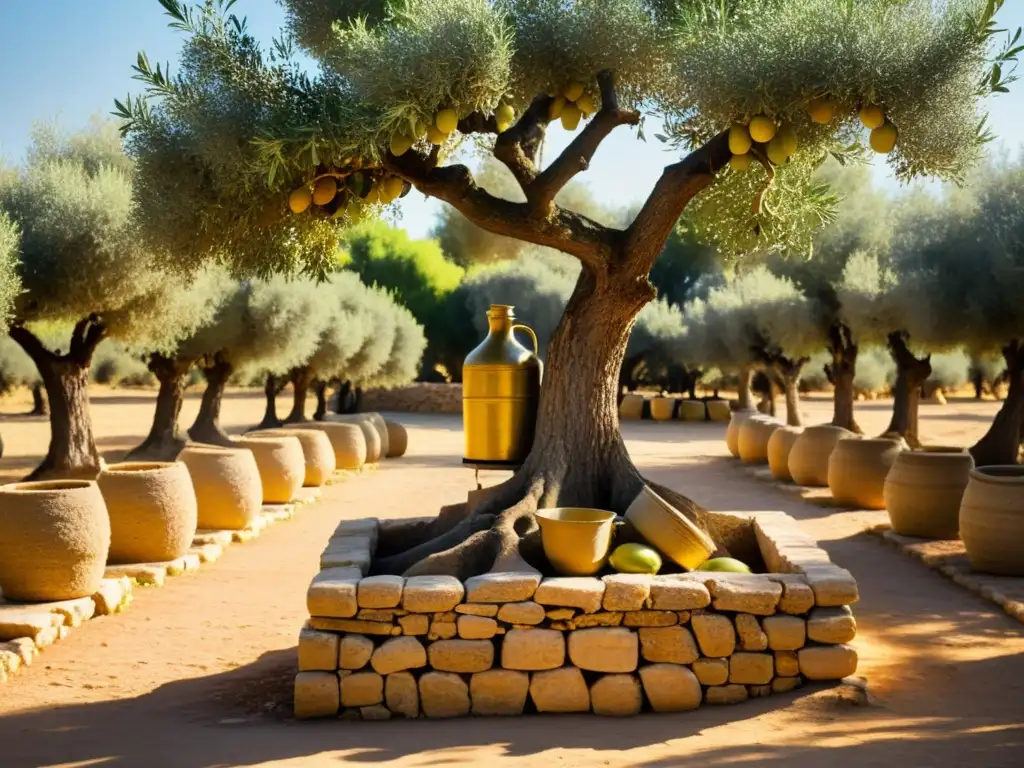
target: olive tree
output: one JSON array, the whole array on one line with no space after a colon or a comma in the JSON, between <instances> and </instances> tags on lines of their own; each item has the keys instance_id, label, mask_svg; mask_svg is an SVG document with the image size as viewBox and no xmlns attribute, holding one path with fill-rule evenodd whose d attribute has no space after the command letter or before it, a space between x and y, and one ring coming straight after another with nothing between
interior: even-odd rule
<instances>
[{"instance_id":1,"label":"olive tree","mask_svg":"<svg viewBox=\"0 0 1024 768\"><path fill-rule=\"evenodd\" d=\"M204 236L224 243L248 233L268 201L289 202L298 226L349 221L394 203L412 187L451 206L489 233L563 251L581 262L577 282L549 346L532 453L513 477L471 512L463 505L429 524L410 523L403 535L405 551L376 560L382 572L473 574L491 569L525 568L519 544L536 551L536 508L559 505L624 510L645 482L629 458L617 422L617 378L636 316L656 295L648 276L681 215L688 210L722 252L749 253L779 241L804 252L832 200L813 172L825 155L865 140L862 123L876 131L873 142L902 179L924 174L954 177L975 163L981 151L982 90L1006 89L1000 74L1014 52L992 50L998 0L864 0L852 4L825 0L587 0L406 0L400 3L320 3L286 0L292 34L322 66L316 77L262 58L240 20L227 19L216 1L193 9L176 0L161 3L188 34L187 51L202 50L219 79L241 91L279 75L290 86L265 90L256 159L238 149L252 176L251 214L223 218L208 198L198 225ZM556 195L585 170L606 137L616 130L639 126L645 111L662 119L664 138L681 158L669 165L625 227L608 226L558 204ZM459 137L477 138L511 172L523 192L519 202L497 197L480 188L467 164L448 161ZM196 135L208 108L206 91L182 86L171 79L148 114L173 115L166 133ZM545 134L554 119L576 135L560 155L539 160ZM677 493L662 489L683 512L707 527L704 511ZM148 111L135 105L130 116L144 126Z\"/></svg>"}]
</instances>

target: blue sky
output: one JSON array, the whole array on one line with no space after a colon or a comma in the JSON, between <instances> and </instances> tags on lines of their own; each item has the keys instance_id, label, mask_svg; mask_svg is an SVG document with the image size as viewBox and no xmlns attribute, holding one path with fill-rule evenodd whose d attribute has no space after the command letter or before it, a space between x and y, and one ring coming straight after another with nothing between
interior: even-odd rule
<instances>
[{"instance_id":1,"label":"blue sky","mask_svg":"<svg viewBox=\"0 0 1024 768\"><path fill-rule=\"evenodd\" d=\"M110 112L113 99L138 90L129 70L139 49L145 50L153 62L176 62L181 34L169 29L158 0L0 0L0 121L0 158L9 163L22 158L32 125L35 121L57 119L68 128L83 126L92 114ZM619 129L600 149L584 179L599 200L623 207L647 195L664 166L674 159L653 139L644 144L625 129ZM1024 79L991 103L991 126L1004 145L1016 150L1024 137ZM280 29L285 16L275 0L238 0L235 11L249 18L250 30L266 43ZM403 201L401 223L415 236L427 235L439 205L414 192ZM999 20L1007 27L1024 26L1024 0L1008 0ZM545 154L550 159L568 143L568 135L557 127L551 132Z\"/></svg>"}]
</instances>

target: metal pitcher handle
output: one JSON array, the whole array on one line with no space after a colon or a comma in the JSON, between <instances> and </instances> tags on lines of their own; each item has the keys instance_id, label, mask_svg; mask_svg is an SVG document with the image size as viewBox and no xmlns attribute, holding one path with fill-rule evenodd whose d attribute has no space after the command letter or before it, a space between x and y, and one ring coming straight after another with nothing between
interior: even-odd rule
<instances>
[{"instance_id":1,"label":"metal pitcher handle","mask_svg":"<svg viewBox=\"0 0 1024 768\"><path fill-rule=\"evenodd\" d=\"M539 346L537 337L533 329L526 325L520 324L514 324L511 329L513 333L518 329L522 329L528 333L533 343L533 351L535 356L539 358Z\"/></svg>"}]
</instances>

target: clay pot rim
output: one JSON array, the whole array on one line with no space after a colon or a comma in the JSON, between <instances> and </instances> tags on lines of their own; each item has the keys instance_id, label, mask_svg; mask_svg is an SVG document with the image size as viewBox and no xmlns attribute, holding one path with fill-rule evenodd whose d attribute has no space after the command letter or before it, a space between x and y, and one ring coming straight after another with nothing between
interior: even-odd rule
<instances>
[{"instance_id":1,"label":"clay pot rim","mask_svg":"<svg viewBox=\"0 0 1024 768\"><path fill-rule=\"evenodd\" d=\"M51 494L55 492L88 490L96 487L96 481L67 479L59 479L57 480L33 481L11 483L0 486L0 492L16 495L34 495Z\"/></svg>"},{"instance_id":2,"label":"clay pot rim","mask_svg":"<svg viewBox=\"0 0 1024 768\"><path fill-rule=\"evenodd\" d=\"M617 516L614 512L597 508L579 507L558 507L554 508L547 508L538 510L536 514L539 518L556 522L580 525L588 525L603 524L614 521ZM602 519L582 520L575 520L552 516L550 513L567 512L573 511L581 511L591 513L596 512L607 516Z\"/></svg>"},{"instance_id":3,"label":"clay pot rim","mask_svg":"<svg viewBox=\"0 0 1024 768\"><path fill-rule=\"evenodd\" d=\"M177 462L137 461L139 462L122 462L106 466L100 474L125 474L132 473L136 474L147 473L153 473L168 470L180 464Z\"/></svg>"},{"instance_id":4,"label":"clay pot rim","mask_svg":"<svg viewBox=\"0 0 1024 768\"><path fill-rule=\"evenodd\" d=\"M669 518L685 536L692 537L703 546L713 552L715 548L715 542L694 524L690 520L647 485L643 485L641 492L647 495L666 512Z\"/></svg>"},{"instance_id":5,"label":"clay pot rim","mask_svg":"<svg viewBox=\"0 0 1024 768\"><path fill-rule=\"evenodd\" d=\"M230 455L236 455L244 452L246 449L239 447L222 446L212 445L187 445L185 449L179 455L179 462L182 454L189 453L203 455L223 456Z\"/></svg>"},{"instance_id":6,"label":"clay pot rim","mask_svg":"<svg viewBox=\"0 0 1024 768\"><path fill-rule=\"evenodd\" d=\"M855 443L862 446L874 446L881 447L883 443L888 446L899 446L906 443L900 438L890 438L880 437L868 438L857 436L854 438L841 438L840 443Z\"/></svg>"},{"instance_id":7,"label":"clay pot rim","mask_svg":"<svg viewBox=\"0 0 1024 768\"><path fill-rule=\"evenodd\" d=\"M990 465L970 469L970 479L992 484L1013 485L1024 485L1024 465Z\"/></svg>"},{"instance_id":8,"label":"clay pot rim","mask_svg":"<svg viewBox=\"0 0 1024 768\"><path fill-rule=\"evenodd\" d=\"M942 456L959 456L967 454L967 449L963 447L949 446L922 446L922 447L911 449L910 453L921 455Z\"/></svg>"},{"instance_id":9,"label":"clay pot rim","mask_svg":"<svg viewBox=\"0 0 1024 768\"><path fill-rule=\"evenodd\" d=\"M272 444L277 443L279 448L292 444L288 441L293 441L298 442L298 438L293 435L267 436L247 435L243 437L235 438L234 442L244 449L248 447L246 444L247 440L265 444Z\"/></svg>"},{"instance_id":10,"label":"clay pot rim","mask_svg":"<svg viewBox=\"0 0 1024 768\"><path fill-rule=\"evenodd\" d=\"M830 434L837 431L841 432L843 436L856 439L863 439L861 436L845 428L830 424L819 424L804 427L804 434L814 431L815 434Z\"/></svg>"}]
</instances>

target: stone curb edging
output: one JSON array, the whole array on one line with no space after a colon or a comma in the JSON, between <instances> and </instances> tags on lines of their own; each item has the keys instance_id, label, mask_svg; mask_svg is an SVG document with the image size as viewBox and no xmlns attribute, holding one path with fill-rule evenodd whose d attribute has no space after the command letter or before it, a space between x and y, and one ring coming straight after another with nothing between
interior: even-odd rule
<instances>
[{"instance_id":1,"label":"stone curb edging","mask_svg":"<svg viewBox=\"0 0 1024 768\"><path fill-rule=\"evenodd\" d=\"M737 703L751 697L792 690L806 680L839 680L855 673L858 655L849 644L857 630L850 605L858 599L857 583L849 572L834 565L790 516L780 512L711 513L724 538L759 548L769 574L694 573L658 576L615 574L599 578L542 578L538 572L489 573L464 581L444 576L367 576L382 528L403 521L351 520L341 522L321 556L321 569L306 593L310 618L299 635L299 671L295 680L295 713L298 718L333 717L379 720L394 717L522 714L530 706L538 712L580 711L608 715L634 715L646 704L655 711L682 711L706 704Z\"/></svg>"},{"instance_id":2,"label":"stone curb edging","mask_svg":"<svg viewBox=\"0 0 1024 768\"><path fill-rule=\"evenodd\" d=\"M296 507L316 502L322 494L321 488L303 487L292 503L263 505L260 515L252 525L243 530L198 530L188 553L174 561L153 563L107 566L100 588L95 595L66 601L32 604L4 602L0 594L0 684L23 668L29 666L44 648L67 637L72 629L92 618L119 613L127 608L133 600L135 588L141 586L163 586L168 576L177 576L196 571L203 564L215 562L229 544L249 541L257 537L270 525L293 517Z\"/></svg>"}]
</instances>

